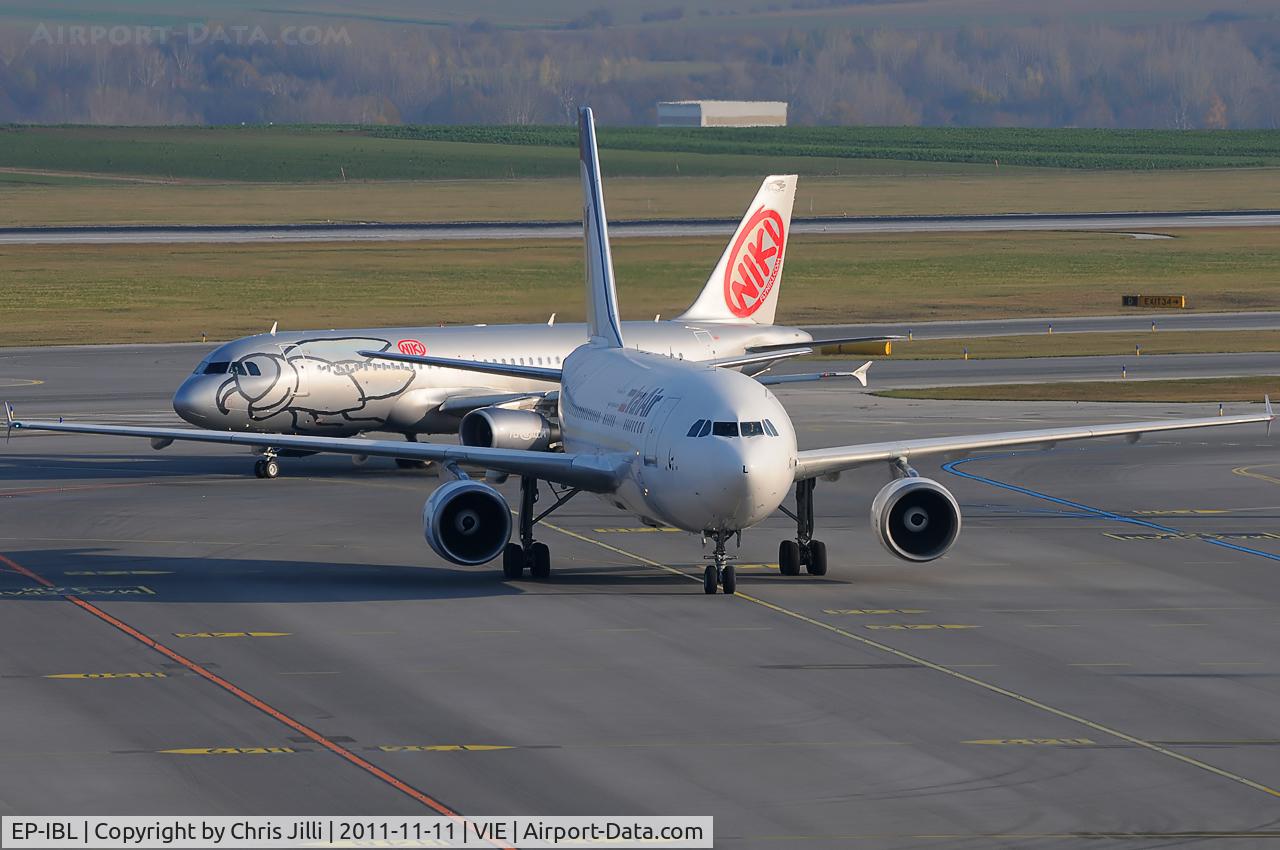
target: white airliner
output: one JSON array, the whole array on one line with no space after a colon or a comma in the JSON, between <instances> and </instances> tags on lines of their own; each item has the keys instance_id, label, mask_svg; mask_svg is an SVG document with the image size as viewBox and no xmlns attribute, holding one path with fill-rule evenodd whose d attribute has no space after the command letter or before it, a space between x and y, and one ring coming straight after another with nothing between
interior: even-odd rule
<instances>
[{"instance_id":1,"label":"white airliner","mask_svg":"<svg viewBox=\"0 0 1280 850\"><path fill-rule=\"evenodd\" d=\"M392 432L415 442L419 435L459 432L528 437L521 448L545 448L556 441L554 382L522 375L486 374L444 366L367 357L361 351L391 352L516 365L560 367L565 357L589 338L583 323L557 323L552 320L539 324L347 329L264 333L227 342L210 352L176 391L171 404L180 417L203 429L271 434L347 436L371 432ZM685 359L735 358L802 346L818 347L884 338L815 339L803 329L774 325L796 187L796 175L766 176L694 304L673 320L623 323L628 347ZM296 452L264 440L256 449L262 456L254 466L258 477L273 478L280 472L279 456ZM773 359L764 357L736 361L752 375L767 371ZM826 373L824 377L864 378L860 373ZM397 456L399 466L414 466L422 462Z\"/></svg>"},{"instance_id":2,"label":"white airliner","mask_svg":"<svg viewBox=\"0 0 1280 850\"><path fill-rule=\"evenodd\" d=\"M304 436L273 436L275 444L293 450L411 458L439 462L455 479L437 488L425 504L423 516L425 539L438 555L459 565L479 565L502 555L505 576L547 578L552 567L548 547L534 539L534 524L580 492L592 492L649 524L667 524L714 541L714 549L704 573L704 592L735 592L735 573L725 543L781 508L797 521L797 537L779 545L780 571L787 575L827 573L826 546L812 537L814 482L855 467L884 462L893 478L874 498L870 517L880 541L892 554L909 561L929 561L947 552L959 533L962 518L954 497L938 483L918 476L909 464L914 458L1094 438L1272 421L1269 399L1263 414L1032 430L884 442L799 451L789 415L770 390L757 380L714 361L701 363L626 348L618 313L592 115L584 108L580 113L580 160L584 194L588 341L570 353L559 367L480 362L387 352L371 355L390 361L534 379L560 384L557 399L563 451ZM6 404L11 428L254 445L262 436L177 429L14 421ZM511 542L512 515L504 498L486 483L467 477L462 464L521 477L518 542ZM537 516L534 509L540 480L553 485L554 504ZM781 506L794 486L798 504L794 515Z\"/></svg>"}]
</instances>

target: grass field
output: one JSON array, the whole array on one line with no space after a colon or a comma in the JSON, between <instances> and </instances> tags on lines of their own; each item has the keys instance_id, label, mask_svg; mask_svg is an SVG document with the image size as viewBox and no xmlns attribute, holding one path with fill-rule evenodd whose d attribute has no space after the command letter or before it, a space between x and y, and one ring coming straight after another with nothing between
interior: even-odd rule
<instances>
[{"instance_id":1,"label":"grass field","mask_svg":"<svg viewBox=\"0 0 1280 850\"><path fill-rule=\"evenodd\" d=\"M0 167L199 180L277 182L400 179L574 177L577 172L576 142L572 127L453 127L445 126L335 127L313 126L245 127L11 127L0 127ZM603 127L599 135L605 176L709 176L776 173L831 175L901 171L911 163L958 163L1086 169L1148 170L1280 166L1280 131L1193 131L908 127L665 128L647 127Z\"/></svg>"},{"instance_id":2,"label":"grass field","mask_svg":"<svg viewBox=\"0 0 1280 850\"><path fill-rule=\"evenodd\" d=\"M566 239L554 242L372 243L253 245L0 246L0 345L181 340L228 338L262 330L278 319L284 329L473 322L542 321L554 310L565 320L582 315L581 245ZM1079 233L978 234L795 238L788 256L778 322L805 323L1115 313L1122 293L1138 290L1186 292L1196 309L1280 309L1280 233L1262 229L1189 231L1176 240L1138 241L1119 235ZM724 246L719 240L619 240L614 251L624 316L640 319L679 313L694 297Z\"/></svg>"},{"instance_id":3,"label":"grass field","mask_svg":"<svg viewBox=\"0 0 1280 850\"><path fill-rule=\"evenodd\" d=\"M890 390L874 393L883 397L914 399L1017 401L1138 402L1201 402L1205 403L1260 402L1265 394L1280 398L1280 376L1250 376L1230 378L1158 380L1146 381L1072 382L1037 384L1018 384Z\"/></svg>"},{"instance_id":4,"label":"grass field","mask_svg":"<svg viewBox=\"0 0 1280 850\"><path fill-rule=\"evenodd\" d=\"M959 339L894 341L890 358L875 359L961 359L967 347L971 359L1120 355L1135 355L1135 347L1140 346L1141 353L1146 355L1192 353L1251 352L1280 352L1280 331L1249 331L1234 333L1207 331L1145 331L1132 333L1065 333ZM815 359L849 359L848 355L840 354Z\"/></svg>"},{"instance_id":5,"label":"grass field","mask_svg":"<svg viewBox=\"0 0 1280 850\"><path fill-rule=\"evenodd\" d=\"M423 221L573 219L580 216L581 190L577 179L394 181L363 181L290 184L178 182L146 183L96 177L0 172L0 227L66 224L276 223L330 221ZM1121 172L1002 168L866 161L888 169L840 177L801 177L797 190L795 216L809 216L1247 209L1275 207L1280 196L1280 168ZM606 202L614 220L675 217L733 218L741 214L773 163L762 157L759 172L729 177L611 178L606 183Z\"/></svg>"}]
</instances>

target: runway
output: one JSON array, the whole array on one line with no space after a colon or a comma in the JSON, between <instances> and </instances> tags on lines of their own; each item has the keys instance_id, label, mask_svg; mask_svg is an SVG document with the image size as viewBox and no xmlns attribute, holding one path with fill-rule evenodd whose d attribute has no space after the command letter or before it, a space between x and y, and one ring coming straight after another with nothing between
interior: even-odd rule
<instances>
[{"instance_id":1,"label":"runway","mask_svg":"<svg viewBox=\"0 0 1280 850\"><path fill-rule=\"evenodd\" d=\"M362 222L277 225L125 225L0 228L0 244L151 244L362 241L441 241L555 239L581 238L582 227L579 221L537 221L523 222L405 223ZM834 236L877 233L995 232L1010 231L1133 231L1140 234L1167 229L1280 226L1280 210L1248 211L1056 214L1018 214L987 216L892 216L793 218L790 234ZM611 238L651 238L692 236L729 236L734 232L738 219L672 219L668 220L609 222Z\"/></svg>"},{"instance_id":2,"label":"runway","mask_svg":"<svg viewBox=\"0 0 1280 850\"><path fill-rule=\"evenodd\" d=\"M0 455L0 706L0 813L432 814L422 795L466 814L714 814L719 847L899 847L1260 846L1280 839L1280 665L1280 534L1280 461L1261 428L921 466L957 494L967 521L954 552L929 566L897 563L874 543L866 509L889 473L873 468L818 485L818 525L833 562L825 579L777 575L777 542L795 529L781 516L743 535L739 599L701 594L699 540L681 533L646 530L597 499L575 498L539 534L556 558L553 580L504 583L497 569L449 567L421 541L420 508L437 479L373 462L359 469L343 458L290 459L276 482L253 479L248 455L193 445L154 452L142 442L20 432ZM807 447L900 436L1209 413L1208 406L929 403L812 387L781 392ZM176 422L164 398L201 355L196 347L97 352L93 371L58 353L3 358L0 380L16 379L43 362L47 384L19 388L23 415Z\"/></svg>"}]
</instances>

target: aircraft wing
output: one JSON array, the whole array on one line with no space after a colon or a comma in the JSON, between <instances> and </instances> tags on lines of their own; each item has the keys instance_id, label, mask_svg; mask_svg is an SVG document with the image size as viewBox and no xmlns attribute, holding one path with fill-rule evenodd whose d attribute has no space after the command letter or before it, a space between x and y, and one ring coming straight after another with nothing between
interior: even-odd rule
<instances>
[{"instance_id":1,"label":"aircraft wing","mask_svg":"<svg viewBox=\"0 0 1280 850\"><path fill-rule=\"evenodd\" d=\"M771 363L784 359L812 354L814 349L806 346L798 347L790 345L784 348L761 353L752 353L698 361L707 365L724 368L730 368Z\"/></svg>"},{"instance_id":2,"label":"aircraft wing","mask_svg":"<svg viewBox=\"0 0 1280 850\"><path fill-rule=\"evenodd\" d=\"M881 335L875 336L846 337L825 339L811 339L803 344L819 350L826 347L837 345L876 342L890 342L905 339L902 335ZM755 353L764 353L792 347L796 344L792 342L785 342L752 346L746 350Z\"/></svg>"},{"instance_id":3,"label":"aircraft wing","mask_svg":"<svg viewBox=\"0 0 1280 850\"><path fill-rule=\"evenodd\" d=\"M533 400L540 402L553 401L558 395L558 391L521 393L516 392L506 393L486 393L482 391L473 391L449 396L437 407L443 413L460 416L480 408L509 404L520 401Z\"/></svg>"},{"instance_id":4,"label":"aircraft wing","mask_svg":"<svg viewBox=\"0 0 1280 850\"><path fill-rule=\"evenodd\" d=\"M1077 426L910 440L900 440L799 451L794 477L796 481L839 472L875 462L891 462L935 455L958 456L985 450L1037 446L1051 447L1060 442L1107 437L1128 437L1134 441L1143 434L1256 423L1270 423L1275 417L1268 397L1264 413L1246 415L1134 422L1082 427Z\"/></svg>"},{"instance_id":5,"label":"aircraft wing","mask_svg":"<svg viewBox=\"0 0 1280 850\"><path fill-rule=\"evenodd\" d=\"M368 358L424 365L557 383L561 380L562 370L558 368L538 367L476 360L403 354L398 352L362 350L357 354Z\"/></svg>"},{"instance_id":6,"label":"aircraft wing","mask_svg":"<svg viewBox=\"0 0 1280 850\"><path fill-rule=\"evenodd\" d=\"M456 445L368 439L222 432L181 428L120 426L15 420L9 418L9 430L64 432L261 447L319 453L324 452L363 456L379 456L471 465L517 475L532 475L542 479L593 492L606 493L614 490L623 477L629 458L624 455L585 455L473 447Z\"/></svg>"}]
</instances>

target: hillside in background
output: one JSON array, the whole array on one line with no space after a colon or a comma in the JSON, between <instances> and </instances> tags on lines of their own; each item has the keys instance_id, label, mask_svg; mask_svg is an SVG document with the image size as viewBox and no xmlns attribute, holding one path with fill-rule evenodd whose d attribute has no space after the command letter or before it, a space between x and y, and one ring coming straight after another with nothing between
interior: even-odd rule
<instances>
[{"instance_id":1,"label":"hillside in background","mask_svg":"<svg viewBox=\"0 0 1280 850\"><path fill-rule=\"evenodd\" d=\"M1007 0L904 0L898 3L825 0L649 0L601 5L598 0L542 0L538 2L373 0L357 4L320 0L278 0L265 11L247 0L220 3L56 0L38 7L7 4L0 12L0 122L114 124L354 123L359 124L566 124L578 104L593 104L603 124L652 125L657 100L689 98L772 99L790 102L792 124L1168 128L1280 128L1280 8L1258 0L1076 0L1050 7Z\"/></svg>"}]
</instances>

